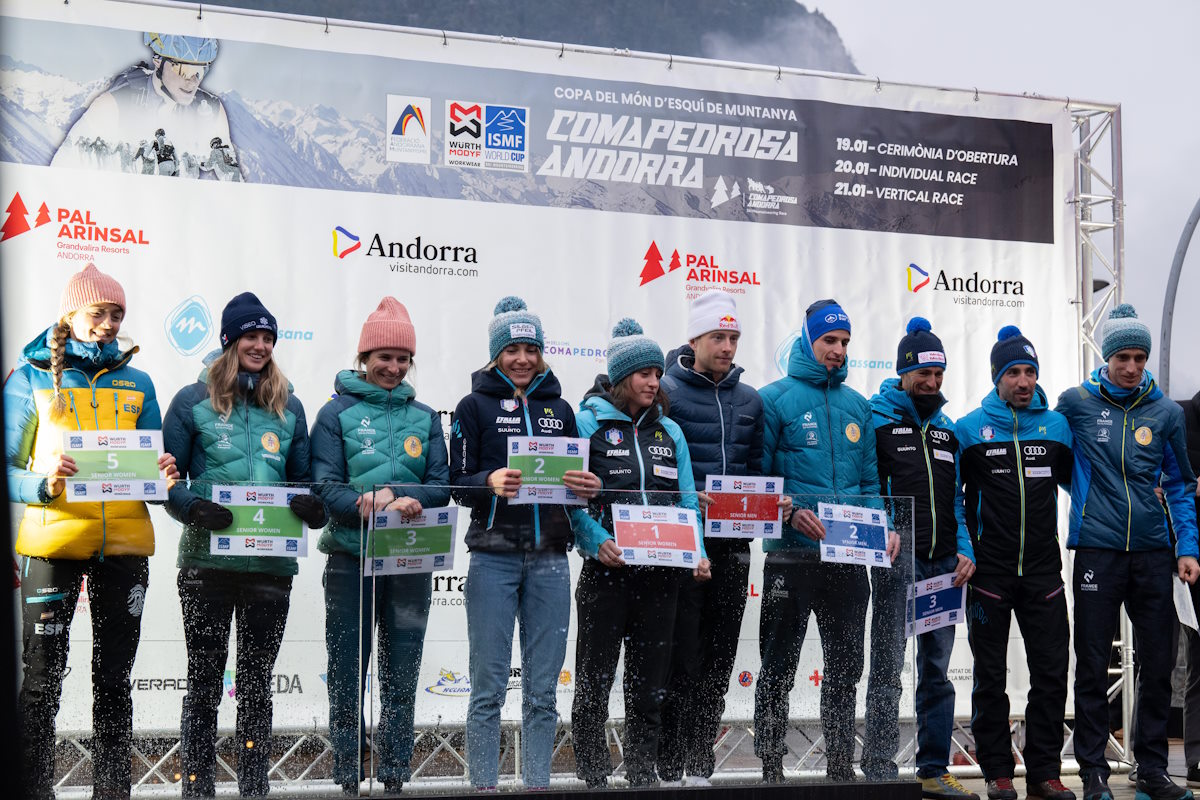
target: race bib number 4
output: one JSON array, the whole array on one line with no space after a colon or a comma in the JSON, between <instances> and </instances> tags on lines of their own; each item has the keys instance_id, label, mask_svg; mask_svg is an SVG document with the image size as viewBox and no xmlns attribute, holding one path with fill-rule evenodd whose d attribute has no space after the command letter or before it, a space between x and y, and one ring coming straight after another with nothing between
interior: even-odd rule
<instances>
[{"instance_id":1,"label":"race bib number 4","mask_svg":"<svg viewBox=\"0 0 1200 800\"><path fill-rule=\"evenodd\" d=\"M121 500L166 500L167 484L156 465L163 451L161 431L123 430L65 432L63 438L63 453L74 459L78 469L77 474L65 480L65 491L67 502L87 502Z\"/></svg>"},{"instance_id":2,"label":"race bib number 4","mask_svg":"<svg viewBox=\"0 0 1200 800\"><path fill-rule=\"evenodd\" d=\"M642 506L614 504L611 508L616 543L626 564L669 566L693 569L700 565L701 551L695 512L690 509L671 506Z\"/></svg>"},{"instance_id":3,"label":"race bib number 4","mask_svg":"<svg viewBox=\"0 0 1200 800\"><path fill-rule=\"evenodd\" d=\"M419 573L448 570L453 567L454 544L458 510L457 506L423 509L421 514L410 517L403 516L399 511L378 512L373 515L367 555L364 560L364 576Z\"/></svg>"},{"instance_id":4,"label":"race bib number 4","mask_svg":"<svg viewBox=\"0 0 1200 800\"><path fill-rule=\"evenodd\" d=\"M289 501L297 495L310 493L308 489L270 486L235 486L213 485L211 500L229 509L233 516L233 524L224 530L212 532L210 539L210 555L246 555L284 557L302 557L307 555L308 528L288 507Z\"/></svg>"}]
</instances>

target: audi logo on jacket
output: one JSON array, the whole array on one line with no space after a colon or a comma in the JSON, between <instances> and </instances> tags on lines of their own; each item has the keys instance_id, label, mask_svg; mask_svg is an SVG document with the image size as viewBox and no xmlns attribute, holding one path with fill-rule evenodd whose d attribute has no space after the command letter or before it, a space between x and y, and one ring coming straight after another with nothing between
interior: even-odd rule
<instances>
[{"instance_id":1,"label":"audi logo on jacket","mask_svg":"<svg viewBox=\"0 0 1200 800\"><path fill-rule=\"evenodd\" d=\"M1057 532L1058 486L1070 487L1073 437L1064 415L1049 409L1045 393L1039 385L1029 408L1015 409L999 397L995 389L984 398L982 406L967 414L956 424L961 491L957 497L956 510L959 526L968 530L975 553L978 572L1020 576L1061 572L1061 563Z\"/></svg>"}]
</instances>

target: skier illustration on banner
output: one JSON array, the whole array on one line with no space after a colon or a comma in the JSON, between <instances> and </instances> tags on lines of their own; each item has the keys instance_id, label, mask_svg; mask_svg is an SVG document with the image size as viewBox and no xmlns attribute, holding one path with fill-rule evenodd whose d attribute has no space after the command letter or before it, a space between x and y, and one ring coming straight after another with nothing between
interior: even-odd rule
<instances>
[{"instance_id":1,"label":"skier illustration on banner","mask_svg":"<svg viewBox=\"0 0 1200 800\"><path fill-rule=\"evenodd\" d=\"M218 55L218 42L215 38L144 32L142 41L151 50L150 60L137 63L115 76L104 91L95 96L69 131L51 161L51 166L84 168L170 176L205 177L205 172L220 180L243 180L240 165L230 135L226 110L219 96L199 86ZM218 152L212 142L219 140L225 151ZM214 157L221 163L215 167Z\"/></svg>"}]
</instances>

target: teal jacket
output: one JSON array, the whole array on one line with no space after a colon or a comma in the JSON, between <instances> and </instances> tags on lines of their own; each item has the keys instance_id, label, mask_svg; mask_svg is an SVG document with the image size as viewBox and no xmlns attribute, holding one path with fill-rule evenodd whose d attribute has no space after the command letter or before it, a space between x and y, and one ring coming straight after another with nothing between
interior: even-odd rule
<instances>
[{"instance_id":1,"label":"teal jacket","mask_svg":"<svg viewBox=\"0 0 1200 800\"><path fill-rule=\"evenodd\" d=\"M1106 368L1096 369L1087 381L1062 393L1056 410L1065 416L1074 434L1074 468L1071 491L1068 546L1129 551L1171 548L1167 516L1153 489L1162 485L1176 538L1176 557L1200 555L1194 502L1196 481L1188 457L1184 417L1179 405L1164 396L1148 369L1140 386L1124 391L1107 380Z\"/></svg>"},{"instance_id":2,"label":"teal jacket","mask_svg":"<svg viewBox=\"0 0 1200 800\"><path fill-rule=\"evenodd\" d=\"M786 376L759 390L764 406L763 474L784 477L784 491L792 495L795 507L816 510L817 502L880 505L875 432L869 403L861 394L844 384L848 371L845 364L832 372L816 361L806 332L793 343ZM808 557L817 557L817 544L786 524L781 539L763 540L764 551L796 550ZM872 503L859 498L874 498Z\"/></svg>"},{"instance_id":3,"label":"teal jacket","mask_svg":"<svg viewBox=\"0 0 1200 800\"><path fill-rule=\"evenodd\" d=\"M184 524L179 546L178 566L212 568L238 572L295 575L299 569L295 558L282 557L210 555L211 531L185 523L192 505L201 499L211 500L213 484L249 483L267 485L310 482L310 442L304 410L298 398L290 394L283 418L253 403L247 403L245 393L236 397L229 417L221 417L212 407L207 384L208 368L203 369L198 382L179 391L171 402L163 426L165 450L175 455L180 475L190 479L187 485L181 480L169 491L167 513ZM244 382L257 376L239 375Z\"/></svg>"},{"instance_id":4,"label":"teal jacket","mask_svg":"<svg viewBox=\"0 0 1200 800\"><path fill-rule=\"evenodd\" d=\"M363 520L355 502L361 494L389 484L397 497L410 496L429 509L449 504L449 474L447 449L438 412L415 400L415 389L406 382L389 391L366 381L358 371L346 370L339 372L334 381L335 395L319 410L311 435L313 478L330 514L330 522L317 545L324 554L340 552L358 556L366 549Z\"/></svg>"}]
</instances>

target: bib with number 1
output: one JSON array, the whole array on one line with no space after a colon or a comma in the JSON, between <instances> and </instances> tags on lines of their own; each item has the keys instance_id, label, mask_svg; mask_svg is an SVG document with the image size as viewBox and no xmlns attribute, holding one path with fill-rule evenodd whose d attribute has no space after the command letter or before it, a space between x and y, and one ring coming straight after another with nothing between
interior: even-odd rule
<instances>
[{"instance_id":1,"label":"bib with number 1","mask_svg":"<svg viewBox=\"0 0 1200 800\"><path fill-rule=\"evenodd\" d=\"M211 500L229 509L233 515L233 525L223 530L213 532L210 538L210 555L244 555L290 557L307 556L308 527L289 509L288 502L297 495L310 493L308 489L270 486L241 486L213 485Z\"/></svg>"}]
</instances>

